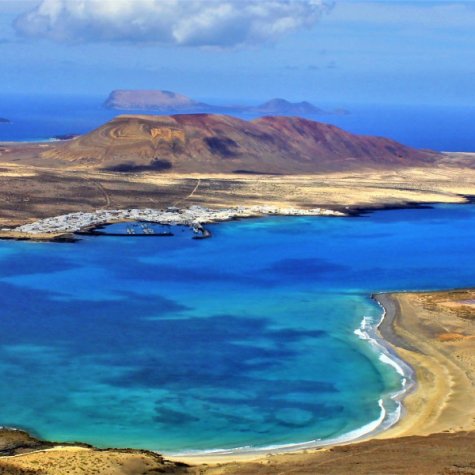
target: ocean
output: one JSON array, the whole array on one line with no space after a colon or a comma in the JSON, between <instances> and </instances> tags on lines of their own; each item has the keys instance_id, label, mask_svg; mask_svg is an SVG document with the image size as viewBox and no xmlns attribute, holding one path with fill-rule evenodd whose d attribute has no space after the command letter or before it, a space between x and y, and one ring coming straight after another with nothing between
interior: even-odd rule
<instances>
[{"instance_id":1,"label":"ocean","mask_svg":"<svg viewBox=\"0 0 475 475\"><path fill-rule=\"evenodd\" d=\"M103 447L138 447L173 453L243 448L252 449L332 440L364 432L397 419L399 407L392 397L403 389L403 377L376 348L360 337L362 322L377 324L383 311L369 297L374 292L396 290L446 289L473 285L475 264L475 204L378 211L359 217L270 217L229 222L208 226L214 237L195 241L184 228L175 228L173 237L142 237L88 236L75 243L0 242L0 379L0 425L24 428L49 440L87 442Z\"/></svg>"},{"instance_id":2,"label":"ocean","mask_svg":"<svg viewBox=\"0 0 475 475\"><path fill-rule=\"evenodd\" d=\"M318 104L326 110L343 107L351 112L347 115L320 115L309 118L319 121L331 123L354 133L389 137L411 146L442 151L458 151L475 152L475 136L472 125L475 121L475 106L433 106L362 104ZM11 120L12 124L0 124L0 141L29 141L48 140L59 135L82 134L98 127L122 112L108 110L102 107L105 97L99 96L44 96L8 95L2 94L0 98L0 116ZM246 114L240 118L250 119L254 118ZM235 99L227 103L239 103Z\"/></svg>"}]
</instances>

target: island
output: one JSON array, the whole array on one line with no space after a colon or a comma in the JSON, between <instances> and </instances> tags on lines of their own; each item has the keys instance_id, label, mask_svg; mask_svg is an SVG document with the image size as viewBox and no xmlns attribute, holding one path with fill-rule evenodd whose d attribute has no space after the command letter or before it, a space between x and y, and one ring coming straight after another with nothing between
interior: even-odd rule
<instances>
[{"instance_id":1,"label":"island","mask_svg":"<svg viewBox=\"0 0 475 475\"><path fill-rule=\"evenodd\" d=\"M186 96L171 91L163 90L113 90L103 105L108 109L128 110L132 109L141 110L151 110L167 112L171 112L183 110L188 112L200 107L204 108L211 107L206 104L197 102Z\"/></svg>"},{"instance_id":2,"label":"island","mask_svg":"<svg viewBox=\"0 0 475 475\"><path fill-rule=\"evenodd\" d=\"M247 106L235 104L225 105L215 105L197 101L187 96L172 91L162 90L113 90L104 103L105 108L126 111L130 110L141 111L150 111L163 114L178 113L203 113L226 114L273 115L301 116L338 115L348 114L348 111L342 108L326 111L306 101L292 102L282 98L275 98L255 106Z\"/></svg>"},{"instance_id":3,"label":"island","mask_svg":"<svg viewBox=\"0 0 475 475\"><path fill-rule=\"evenodd\" d=\"M307 101L297 102L291 102L281 98L274 98L254 108L249 109L258 113L272 115L293 115L297 116L318 115L325 114L325 111Z\"/></svg>"}]
</instances>

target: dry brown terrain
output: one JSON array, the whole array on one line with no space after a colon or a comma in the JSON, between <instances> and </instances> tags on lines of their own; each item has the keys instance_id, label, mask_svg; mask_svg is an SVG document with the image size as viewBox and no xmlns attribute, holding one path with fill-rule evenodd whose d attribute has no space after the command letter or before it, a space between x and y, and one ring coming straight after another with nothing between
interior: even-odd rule
<instances>
[{"instance_id":1,"label":"dry brown terrain","mask_svg":"<svg viewBox=\"0 0 475 475\"><path fill-rule=\"evenodd\" d=\"M63 165L124 172L131 171L154 171L182 173L237 173L294 174L371 169L391 169L412 166L431 166L441 157L435 152L415 149L386 138L352 134L332 125L295 117L270 116L248 121L225 115L201 114L182 114L170 116L130 115L119 116L95 130L71 140L51 143L47 147L37 151L38 159L52 160Z\"/></svg>"},{"instance_id":2,"label":"dry brown terrain","mask_svg":"<svg viewBox=\"0 0 475 475\"><path fill-rule=\"evenodd\" d=\"M0 429L0 475L23 475L27 474L46 475L74 475L79 474L116 475L135 475L165 473L182 474L186 465L164 460L161 456L147 451L131 450L98 450L85 444L81 445L66 444L61 445L36 439L23 431Z\"/></svg>"},{"instance_id":3,"label":"dry brown terrain","mask_svg":"<svg viewBox=\"0 0 475 475\"><path fill-rule=\"evenodd\" d=\"M113 450L101 451L78 447L59 447L52 450L48 450L41 452L36 452L0 460L0 474L11 475L23 475L28 474L45 475L149 475L163 473L170 473L175 474L186 473L186 468L172 462L167 462L161 457L149 452L121 450Z\"/></svg>"},{"instance_id":4,"label":"dry brown terrain","mask_svg":"<svg viewBox=\"0 0 475 475\"><path fill-rule=\"evenodd\" d=\"M329 125L297 118L270 117L248 122L226 116L200 114L172 116L122 116L83 136L64 141L34 144L0 143L0 226L13 226L43 218L72 212L105 209L202 205L213 207L268 205L287 207L326 207L340 210L405 205L409 203L463 202L466 195L475 195L475 154L441 154L413 149L384 138L355 135Z\"/></svg>"},{"instance_id":5,"label":"dry brown terrain","mask_svg":"<svg viewBox=\"0 0 475 475\"><path fill-rule=\"evenodd\" d=\"M475 471L474 449L475 445L475 432L459 432L452 434L436 434L425 437L415 436L384 440L375 440L303 453L268 456L254 462L238 462L214 465L188 466L166 462L160 457L147 452L129 451L97 451L81 448L67 447L8 458L0 458L0 475L150 475L162 473L198 475L273 475L277 474L310 475L326 474L397 475L473 475Z\"/></svg>"},{"instance_id":6,"label":"dry brown terrain","mask_svg":"<svg viewBox=\"0 0 475 475\"><path fill-rule=\"evenodd\" d=\"M354 474L361 475L470 475L475 474L475 459L474 455L475 433L460 433L451 434L437 434L427 437L406 437L388 440L376 440L305 453L300 453L270 456L264 459L252 462L224 464L217 467L197 467L193 473L203 475L338 475Z\"/></svg>"},{"instance_id":7,"label":"dry brown terrain","mask_svg":"<svg viewBox=\"0 0 475 475\"><path fill-rule=\"evenodd\" d=\"M387 308L389 317L381 329L387 340L396 342L397 353L415 369L418 387L416 391L408 396L405 401L407 415L395 428L383 433L384 438L408 434L424 435L444 431L451 432L475 430L475 290L461 290L459 291L424 293L401 293L390 296L384 295L376 297Z\"/></svg>"},{"instance_id":8,"label":"dry brown terrain","mask_svg":"<svg viewBox=\"0 0 475 475\"><path fill-rule=\"evenodd\" d=\"M409 203L464 202L466 195L475 195L475 170L443 165L432 169L410 168L393 171L368 171L348 173L344 172L307 175L277 176L267 175L197 174L182 175L171 173L150 172L146 173L116 173L78 168L66 168L39 166L30 159L11 161L0 155L0 226L13 226L43 218L78 211L148 207L157 208L176 206L184 207L195 204L218 208L228 206L266 204L287 207L323 207L341 210L390 206L402 206Z\"/></svg>"}]
</instances>

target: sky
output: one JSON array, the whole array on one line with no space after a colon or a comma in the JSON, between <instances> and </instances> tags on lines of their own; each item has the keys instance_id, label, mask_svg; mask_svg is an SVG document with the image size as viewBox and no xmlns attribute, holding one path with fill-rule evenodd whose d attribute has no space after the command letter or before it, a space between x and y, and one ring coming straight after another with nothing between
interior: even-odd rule
<instances>
[{"instance_id":1,"label":"sky","mask_svg":"<svg viewBox=\"0 0 475 475\"><path fill-rule=\"evenodd\" d=\"M70 94L106 96L112 89L165 89L179 92L200 100L230 101L253 103L273 97L283 97L290 100L309 100L319 104L372 103L458 105L475 106L475 1L440 1L278 0L0 0L0 94Z\"/></svg>"}]
</instances>

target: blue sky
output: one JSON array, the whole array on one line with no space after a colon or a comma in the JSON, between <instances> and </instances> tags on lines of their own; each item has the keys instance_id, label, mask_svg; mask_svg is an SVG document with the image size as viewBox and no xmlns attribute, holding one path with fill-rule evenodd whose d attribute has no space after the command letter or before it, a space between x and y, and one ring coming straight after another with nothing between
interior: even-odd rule
<instances>
[{"instance_id":1,"label":"blue sky","mask_svg":"<svg viewBox=\"0 0 475 475\"><path fill-rule=\"evenodd\" d=\"M0 93L53 93L105 95L112 89L123 88L169 89L200 99L230 100L254 102L274 97L340 104L358 102L367 103L448 104L475 105L475 2L410 1L290 0L95 0L0 0Z\"/></svg>"}]
</instances>

